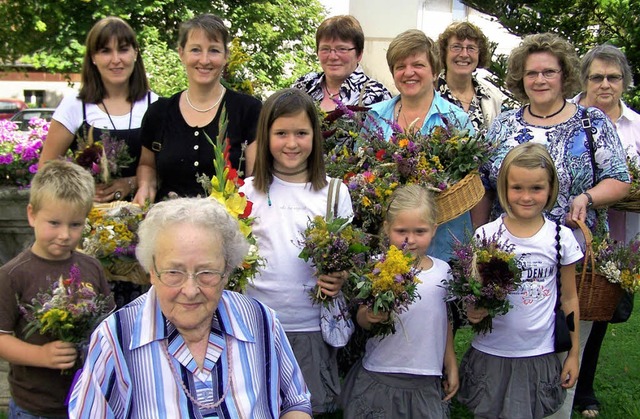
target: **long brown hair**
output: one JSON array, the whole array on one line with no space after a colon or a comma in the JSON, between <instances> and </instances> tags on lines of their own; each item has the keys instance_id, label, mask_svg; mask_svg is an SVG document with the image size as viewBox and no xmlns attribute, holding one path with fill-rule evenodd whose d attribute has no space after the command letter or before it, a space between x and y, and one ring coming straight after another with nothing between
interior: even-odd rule
<instances>
[{"instance_id":1,"label":"long brown hair","mask_svg":"<svg viewBox=\"0 0 640 419\"><path fill-rule=\"evenodd\" d=\"M127 45L132 47L139 53L134 65L134 69L129 79L129 88L127 100L133 103L143 98L149 92L149 84L135 33L128 23L117 17L106 17L97 22L88 33L85 45L86 47L81 74L82 84L78 97L83 101L89 103L100 103L106 96L107 92L99 72L92 58L99 50L107 45L114 37L119 45Z\"/></svg>"},{"instance_id":2,"label":"long brown hair","mask_svg":"<svg viewBox=\"0 0 640 419\"><path fill-rule=\"evenodd\" d=\"M306 93L294 88L287 88L279 91L270 96L264 103L258 121L256 140L257 146L254 174L254 188L266 194L273 179L273 156L270 151L270 130L275 120L283 116L295 115L304 111L310 120L313 132L312 150L307 160L307 171L308 177L307 181L311 183L314 190L319 190L327 185L326 175L323 152L323 138L319 120L314 102Z\"/></svg>"}]
</instances>

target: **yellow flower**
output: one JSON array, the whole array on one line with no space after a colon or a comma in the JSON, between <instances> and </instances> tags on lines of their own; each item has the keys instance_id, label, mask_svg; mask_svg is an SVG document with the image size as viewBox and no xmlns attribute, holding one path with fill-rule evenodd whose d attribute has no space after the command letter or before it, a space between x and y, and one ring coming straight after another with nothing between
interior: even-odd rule
<instances>
[{"instance_id":1,"label":"yellow flower","mask_svg":"<svg viewBox=\"0 0 640 419\"><path fill-rule=\"evenodd\" d=\"M238 193L234 193L228 197L224 203L229 213L236 218L237 218L244 213L247 204L247 200L246 196L242 196Z\"/></svg>"}]
</instances>

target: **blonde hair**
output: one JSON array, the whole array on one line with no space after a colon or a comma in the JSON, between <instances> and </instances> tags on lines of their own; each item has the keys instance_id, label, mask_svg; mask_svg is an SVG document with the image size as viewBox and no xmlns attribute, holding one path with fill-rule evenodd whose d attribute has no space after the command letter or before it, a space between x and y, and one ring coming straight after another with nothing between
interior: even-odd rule
<instances>
[{"instance_id":1,"label":"blonde hair","mask_svg":"<svg viewBox=\"0 0 640 419\"><path fill-rule=\"evenodd\" d=\"M387 51L386 57L389 69L392 74L394 73L394 66L400 61L414 54L425 52L433 74L438 74L440 70L440 62L438 56L439 54L434 42L420 30L416 29L410 29L398 35L391 42Z\"/></svg>"},{"instance_id":2,"label":"blonde hair","mask_svg":"<svg viewBox=\"0 0 640 419\"><path fill-rule=\"evenodd\" d=\"M30 190L30 198L29 203L34 213L37 213L48 201L52 200L61 201L83 210L88 214L92 207L95 194L95 183L93 178L89 172L77 164L68 161L60 160L51 160L40 166L31 183Z\"/></svg>"},{"instance_id":3,"label":"blonde hair","mask_svg":"<svg viewBox=\"0 0 640 419\"><path fill-rule=\"evenodd\" d=\"M512 166L530 169L542 168L546 171L548 176L550 189L550 194L544 210L549 211L554 207L559 191L559 182L555 165L545 146L536 143L526 142L515 147L508 152L501 164L497 180L497 193L500 204L510 218L514 216L508 203L508 172Z\"/></svg>"},{"instance_id":4,"label":"blonde hair","mask_svg":"<svg viewBox=\"0 0 640 419\"><path fill-rule=\"evenodd\" d=\"M395 220L400 212L404 211L417 209L421 210L421 220L431 224L436 225L437 215L437 209L434 195L424 187L416 184L410 184L399 187L392 193L386 213L383 228L385 235L388 235L388 230Z\"/></svg>"}]
</instances>

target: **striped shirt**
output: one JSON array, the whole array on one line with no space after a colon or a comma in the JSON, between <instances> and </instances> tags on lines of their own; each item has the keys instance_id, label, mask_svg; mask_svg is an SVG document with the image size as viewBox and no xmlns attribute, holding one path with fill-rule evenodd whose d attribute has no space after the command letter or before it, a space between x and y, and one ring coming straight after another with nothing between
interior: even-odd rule
<instances>
[{"instance_id":1,"label":"striped shirt","mask_svg":"<svg viewBox=\"0 0 640 419\"><path fill-rule=\"evenodd\" d=\"M303 411L311 415L310 395L285 334L273 311L257 301L236 293L224 291L214 314L203 371L199 371L180 334L161 312L153 286L147 293L104 320L93 334L83 372L73 390L69 404L70 418L196 418L209 417L213 412L199 409L186 396L183 384L195 398L203 384L213 387L214 402L226 395L214 412L221 418L277 418L289 411ZM171 357L173 368L169 364L167 354Z\"/></svg>"}]
</instances>

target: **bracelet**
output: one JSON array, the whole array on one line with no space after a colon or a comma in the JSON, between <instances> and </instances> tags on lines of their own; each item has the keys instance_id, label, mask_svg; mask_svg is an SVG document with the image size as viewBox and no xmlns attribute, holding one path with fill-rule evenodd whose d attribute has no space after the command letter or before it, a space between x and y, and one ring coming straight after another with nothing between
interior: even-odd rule
<instances>
[{"instance_id":1,"label":"bracelet","mask_svg":"<svg viewBox=\"0 0 640 419\"><path fill-rule=\"evenodd\" d=\"M583 192L583 193L588 199L587 209L588 208L592 208L594 203L592 198L591 194L587 192Z\"/></svg>"}]
</instances>

